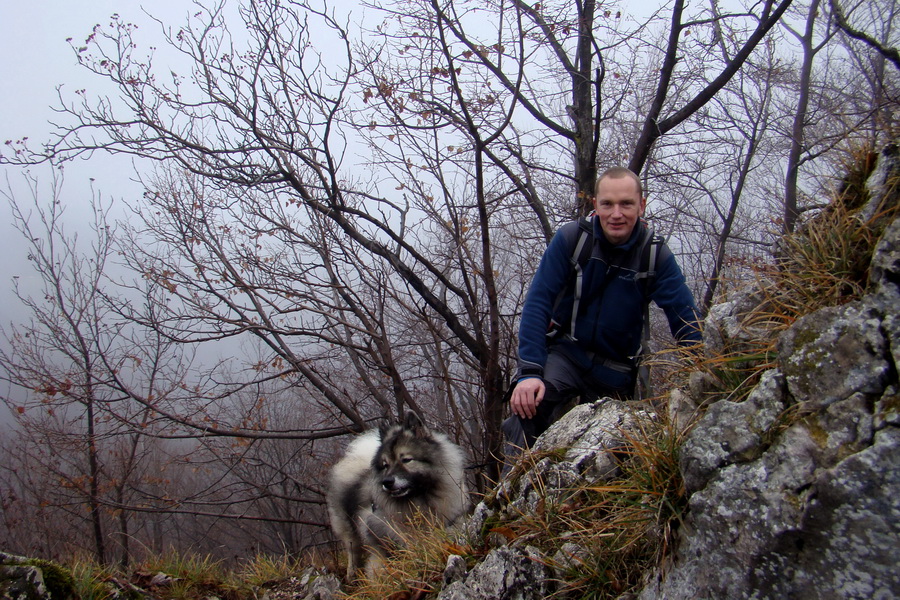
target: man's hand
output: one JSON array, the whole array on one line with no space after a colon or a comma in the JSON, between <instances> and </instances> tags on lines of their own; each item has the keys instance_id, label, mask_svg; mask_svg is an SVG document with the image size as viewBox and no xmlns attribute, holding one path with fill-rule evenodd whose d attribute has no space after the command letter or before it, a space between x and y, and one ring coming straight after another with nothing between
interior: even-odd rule
<instances>
[{"instance_id":1,"label":"man's hand","mask_svg":"<svg viewBox=\"0 0 900 600\"><path fill-rule=\"evenodd\" d=\"M510 402L510 406L513 413L521 418L531 419L535 416L537 407L544 397L545 391L545 385L541 378L533 377L520 380L514 389Z\"/></svg>"}]
</instances>

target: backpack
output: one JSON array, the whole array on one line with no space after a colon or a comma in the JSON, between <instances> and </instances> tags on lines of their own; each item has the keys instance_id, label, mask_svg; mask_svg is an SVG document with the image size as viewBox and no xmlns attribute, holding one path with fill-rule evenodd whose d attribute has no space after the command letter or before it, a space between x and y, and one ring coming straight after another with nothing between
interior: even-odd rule
<instances>
[{"instance_id":1,"label":"backpack","mask_svg":"<svg viewBox=\"0 0 900 600\"><path fill-rule=\"evenodd\" d=\"M656 265L661 252L668 251L664 237L656 233L648 226L648 234L644 239L638 252L640 253L639 266L635 279L644 296L643 313L643 327L641 339L641 348L636 359L638 366L638 379L645 394L650 396L649 375L649 368L640 362L640 354L649 346L650 332L649 305L649 290L656 277ZM574 332L582 291L583 269L590 259L593 247L593 224L590 216L578 218L579 234L570 257L574 282L574 298L569 332ZM554 311L569 288L567 285L559 294L554 305Z\"/></svg>"}]
</instances>

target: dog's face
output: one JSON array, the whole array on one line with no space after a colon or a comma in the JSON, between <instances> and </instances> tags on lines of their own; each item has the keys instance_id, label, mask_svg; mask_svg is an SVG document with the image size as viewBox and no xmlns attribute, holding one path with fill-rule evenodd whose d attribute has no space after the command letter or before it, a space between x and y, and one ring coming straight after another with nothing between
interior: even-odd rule
<instances>
[{"instance_id":1,"label":"dog's face","mask_svg":"<svg viewBox=\"0 0 900 600\"><path fill-rule=\"evenodd\" d=\"M405 498L410 499L429 493L434 490L439 478L435 472L437 445L430 432L416 419L407 418L403 425L395 425L382 432L382 443L372 462L374 476L384 492L395 499Z\"/></svg>"}]
</instances>

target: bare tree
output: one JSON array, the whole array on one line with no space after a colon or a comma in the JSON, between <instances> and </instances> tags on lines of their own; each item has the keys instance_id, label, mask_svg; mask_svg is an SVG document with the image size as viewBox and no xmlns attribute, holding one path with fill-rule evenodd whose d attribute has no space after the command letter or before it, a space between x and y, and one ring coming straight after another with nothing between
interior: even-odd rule
<instances>
[{"instance_id":1,"label":"bare tree","mask_svg":"<svg viewBox=\"0 0 900 600\"><path fill-rule=\"evenodd\" d=\"M891 38L891 33L896 15L896 3L890 3L885 7L887 12L882 12L878 2L857 2L847 12L838 0L829 0L829 4L837 25L843 32L854 39L861 41L873 49L885 59L891 62L896 69L900 70L900 53L895 46L891 45L895 42ZM864 19L869 21L861 26L883 23L884 27L880 33L873 34L851 24L848 14L853 12L862 13L867 8L870 12Z\"/></svg>"},{"instance_id":2,"label":"bare tree","mask_svg":"<svg viewBox=\"0 0 900 600\"><path fill-rule=\"evenodd\" d=\"M711 79L711 80L682 104L672 107L668 117L661 118L680 56L680 41L685 31L690 27L708 25L710 21L683 21L685 4L682 0L677 0L672 9L671 23L668 32L668 38L660 67L656 90L646 114L629 166L632 171L640 173L643 169L655 141L681 124L712 99L737 72L768 33L781 19L793 0L783 0L779 4L770 0L755 5L759 12L731 16L748 18L757 22L740 47ZM714 13L716 20L725 18Z\"/></svg>"},{"instance_id":3,"label":"bare tree","mask_svg":"<svg viewBox=\"0 0 900 600\"><path fill-rule=\"evenodd\" d=\"M483 315L464 285L427 254L432 243L416 228L406 226L406 208L391 199L346 186L339 165L347 141L336 128L355 66L349 60L336 80L312 54L306 18L316 18L346 39L335 18L309 7L252 3L243 13L254 46L246 53L222 49L232 43L218 7L203 13L191 26L171 35L170 43L195 62L193 74L209 102L188 101L179 78L169 85L156 80L148 63L133 57L132 28L117 20L111 33L98 30L88 43L99 53L79 52L88 67L119 85L132 116L118 119L107 109L118 102L67 108L81 121L48 150L56 156L74 156L98 146L87 132L101 130L111 137L100 147L170 161L178 167L147 181L149 206L139 211L146 220L125 257L131 267L171 295L169 304L151 316L131 315L141 325L157 328L174 342L197 343L254 335L280 359L268 361L281 366L219 393L226 395L262 379L290 378L308 391L307 401L319 404L323 420L339 417L339 427L325 420L306 432L277 432L273 434L321 438L362 428L371 416L395 414L416 406L392 363L391 347L382 343L366 354L374 368L389 374L391 395L401 401L390 409L382 396L379 412L359 400L369 394L377 399L383 388L380 378L371 378L361 394L339 377L363 352L380 321L359 305L359 291L347 284L383 270L405 296L412 293L431 319L438 318L451 350L474 360L481 370L479 378L494 414L504 388L498 362L497 308L488 309L493 325L472 325L461 320L461 315L481 321ZM208 433L231 435L235 428L213 426L185 418L183 409L165 413L183 425ZM490 239L483 239L481 247L489 251ZM490 277L491 269L480 268L483 277ZM258 437L265 432L243 432Z\"/></svg>"},{"instance_id":4,"label":"bare tree","mask_svg":"<svg viewBox=\"0 0 900 600\"><path fill-rule=\"evenodd\" d=\"M30 182L34 204L29 208L23 209L10 192L5 192L14 220L29 249L28 258L39 281L39 290L24 289L21 280L14 281L14 293L33 315L30 324L10 330L6 335L7 347L0 349L0 367L3 379L31 397L14 407L21 421L27 421L26 430L47 444L50 458L44 465L55 470L78 499L88 506L94 552L101 563L108 559L101 498L106 481L101 462L101 442L111 433L102 422L103 404L114 400L111 391L102 383L106 378L100 354L109 337L103 329L108 311L100 295L102 273L112 250L112 237L106 217L109 206L96 201L92 204L94 240L89 255L80 255L77 234L67 235L62 223L63 205L59 196L61 180L55 179L51 188L51 201L40 204L37 180Z\"/></svg>"},{"instance_id":5,"label":"bare tree","mask_svg":"<svg viewBox=\"0 0 900 600\"><path fill-rule=\"evenodd\" d=\"M800 45L802 54L798 86L797 103L790 136L791 145L788 157L784 205L783 228L786 233L792 232L800 214L798 204L798 184L799 170L805 156L810 153L804 134L806 129L811 94L813 94L812 78L813 74L813 62L817 54L827 45L834 33L830 28L828 18L823 24L820 9L820 0L812 0L807 8L805 24L802 33L785 24L785 28L796 38ZM816 23L824 25L825 32L816 36Z\"/></svg>"},{"instance_id":6,"label":"bare tree","mask_svg":"<svg viewBox=\"0 0 900 600\"><path fill-rule=\"evenodd\" d=\"M161 71L137 49L134 28L117 17L74 50L86 68L118 87L114 98L66 100L61 110L70 119L46 148L31 154L21 145L9 160L60 160L104 150L149 158L159 167L144 179L147 194L134 208L140 220L129 230L122 260L161 294L150 305L124 307L123 316L175 343L203 346L252 338L270 354L235 379L214 375L182 392L152 396L131 392L128 399L161 415L182 434L263 439L324 439L365 427L373 418L414 410L442 416L457 434L479 442L474 459L484 461L497 451L505 385L512 369L516 315L534 265L557 222L585 205L599 165L631 156L631 166L655 176L651 151L663 134L676 133L737 74L791 2L764 2L745 12L722 14L708 9L689 16L678 1L663 32L655 28L660 16L624 28L624 18L591 2L492 2L481 5L425 0L382 5L388 25L355 48L350 32L327 7L306 2L251 2L241 8L242 36L232 35L222 5L203 6L184 28L162 30L168 44L188 64L186 72ZM248 429L219 408L229 398L269 381L296 390L311 418L300 428ZM736 49L697 71L715 42L687 32L715 32L732 31ZM353 155L364 152L371 158L362 169ZM330 33L327 59L318 53Z\"/></svg>"},{"instance_id":7,"label":"bare tree","mask_svg":"<svg viewBox=\"0 0 900 600\"><path fill-rule=\"evenodd\" d=\"M152 494L141 493L148 480L147 464L152 454L161 452L162 444L156 438L178 436L171 421L161 422L157 407L165 406L165 399L184 389L185 369L190 367L190 358L153 330L140 329L120 318L126 299L109 295L108 271L111 256L115 255L113 230L108 221L110 203L93 196L87 232L68 233L61 179L53 179L46 199L37 180L31 178L31 205L19 201L11 191L4 193L29 252L29 260L35 274L14 279L14 293L31 314L30 322L4 330L4 345L0 351L0 376L13 390L4 400L17 417L4 467L10 487L17 491L21 512L40 517L49 555L63 556L78 548L91 547L100 562L130 563L136 528L131 525L135 515L152 505ZM164 502L154 509L165 513ZM157 305L151 294L149 305Z\"/></svg>"},{"instance_id":8,"label":"bare tree","mask_svg":"<svg viewBox=\"0 0 900 600\"><path fill-rule=\"evenodd\" d=\"M660 161L668 170L655 167L655 172L680 190L673 201L663 199L664 208L655 208L657 219L669 223L679 223L674 231L687 251L683 253L681 262L688 272L705 272L703 294L698 296L699 306L704 313L713 305L722 277L732 277L740 266L767 257L772 239L769 215L781 207L760 191L767 185L780 185L776 174L763 167L784 154L784 144L772 131L782 117L774 100L786 85L784 69L780 63L774 43L766 43L713 101L716 110L702 112L696 119L697 127L691 138L690 149L683 144L669 144L659 152ZM727 55L730 51L724 39L720 43L722 52Z\"/></svg>"},{"instance_id":9,"label":"bare tree","mask_svg":"<svg viewBox=\"0 0 900 600\"><path fill-rule=\"evenodd\" d=\"M841 37L849 53L849 60L844 79L846 94L841 96L844 103L856 109L850 114L859 115L859 133L864 135L871 149L876 149L886 143L892 142L897 128L897 107L900 102L900 92L897 84L900 71L890 56L892 47L894 55L900 41L896 24L900 5L893 0L880 0L875 2L851 4L845 9L837 2L830 2L837 26L847 35ZM895 65L894 69L887 68L889 61ZM868 32L862 36L854 35L851 31L858 33ZM875 42L875 47L868 40Z\"/></svg>"}]
</instances>

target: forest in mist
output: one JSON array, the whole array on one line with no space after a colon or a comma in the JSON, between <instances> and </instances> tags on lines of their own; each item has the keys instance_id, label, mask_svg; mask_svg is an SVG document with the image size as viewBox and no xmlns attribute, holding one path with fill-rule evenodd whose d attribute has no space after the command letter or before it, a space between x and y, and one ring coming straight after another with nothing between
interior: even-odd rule
<instances>
[{"instance_id":1,"label":"forest in mist","mask_svg":"<svg viewBox=\"0 0 900 600\"><path fill-rule=\"evenodd\" d=\"M473 488L483 491L496 476L505 391L515 369L517 319L535 267L557 227L587 210L598 171L621 164L640 174L648 196L648 222L668 239L704 312L730 287L776 259L778 239L821 210L847 181L843 175L897 137L900 65L897 0L673 0L636 15L627 5L585 0L371 0L349 16L318 0L244 0L239 3L200 2L187 22L161 22L153 32L136 28L123 13L70 41L87 80L99 85L61 94L53 136L3 141L0 164L23 169L24 188L3 192L38 287L9 282L28 317L0 326L0 375L11 422L0 435L0 549L56 559L89 552L101 563L127 564L143 553L185 549L227 558L261 552L303 552L331 541L324 506L326 473L352 433L412 410L466 449ZM59 170L71 161L106 154L134 157L142 195L113 200L100 193L80 201L90 225L76 230ZM657 350L671 344L665 324L653 337Z\"/></svg>"}]
</instances>

